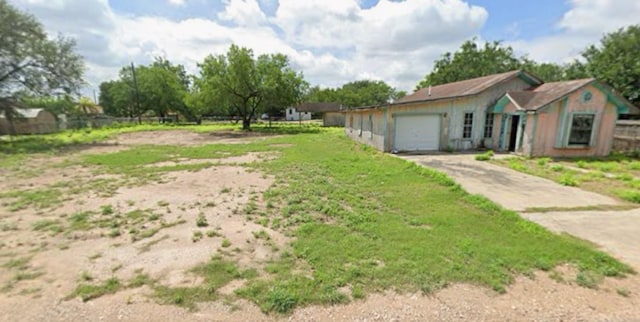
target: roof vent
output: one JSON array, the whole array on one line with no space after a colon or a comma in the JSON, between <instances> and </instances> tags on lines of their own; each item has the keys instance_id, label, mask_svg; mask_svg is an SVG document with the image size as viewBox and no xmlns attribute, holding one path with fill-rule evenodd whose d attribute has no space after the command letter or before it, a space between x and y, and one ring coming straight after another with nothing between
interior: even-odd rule
<instances>
[{"instance_id":1,"label":"roof vent","mask_svg":"<svg viewBox=\"0 0 640 322\"><path fill-rule=\"evenodd\" d=\"M429 85L428 92L428 96L431 96L431 93L432 87L433 86Z\"/></svg>"}]
</instances>

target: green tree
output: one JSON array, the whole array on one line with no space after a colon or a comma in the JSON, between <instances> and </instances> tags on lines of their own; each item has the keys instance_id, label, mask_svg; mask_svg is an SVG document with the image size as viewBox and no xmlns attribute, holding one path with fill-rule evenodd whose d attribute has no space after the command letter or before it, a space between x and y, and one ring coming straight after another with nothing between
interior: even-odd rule
<instances>
[{"instance_id":1,"label":"green tree","mask_svg":"<svg viewBox=\"0 0 640 322\"><path fill-rule=\"evenodd\" d=\"M348 107L359 107L385 104L395 100L406 95L405 91L399 91L382 81L366 80L359 80L344 84L342 87L336 89L330 88L321 89L320 87L316 86L310 88L305 96L304 100L308 102L324 102L339 103Z\"/></svg>"},{"instance_id":2,"label":"green tree","mask_svg":"<svg viewBox=\"0 0 640 322\"><path fill-rule=\"evenodd\" d=\"M593 45L589 46L583 53L586 63L585 65L587 73L619 90L623 96L636 105L640 104L640 58L638 55L640 52L640 25L633 25L605 35L600 41L599 46Z\"/></svg>"},{"instance_id":3,"label":"green tree","mask_svg":"<svg viewBox=\"0 0 640 322\"><path fill-rule=\"evenodd\" d=\"M119 80L104 82L100 84L100 103L106 114L118 116L138 117L148 112L152 112L163 120L169 112L177 112L191 118L192 114L185 103L185 98L188 92L189 78L182 65L175 65L163 58L157 58L150 66L139 66L134 69L130 66L126 66L121 69Z\"/></svg>"},{"instance_id":4,"label":"green tree","mask_svg":"<svg viewBox=\"0 0 640 322\"><path fill-rule=\"evenodd\" d=\"M70 94L76 92L82 84L83 62L82 58L74 52L75 44L73 40L60 36L55 39L49 39L41 24L31 15L20 11L8 4L6 0L0 0L0 110L11 123L18 114L15 110L19 105L18 100L20 96L50 95L59 92Z\"/></svg>"},{"instance_id":5,"label":"green tree","mask_svg":"<svg viewBox=\"0 0 640 322\"><path fill-rule=\"evenodd\" d=\"M499 41L487 42L482 46L477 46L475 38L463 43L459 51L452 53L448 52L442 55L441 58L435 61L432 72L426 75L424 79L417 84L417 89L433 85L433 86L478 77L499 73L506 72L520 68L522 63L515 55L512 48L508 46L504 47Z\"/></svg>"},{"instance_id":6,"label":"green tree","mask_svg":"<svg viewBox=\"0 0 640 322\"><path fill-rule=\"evenodd\" d=\"M306 84L301 73L295 72L289 65L287 57L281 54L262 55L255 59L252 50L232 45L225 55L211 56L206 57L203 63L199 64L200 70L200 76L196 79L194 97L190 99L192 105L199 105L201 109L212 110L227 114L235 114L242 119L243 130L249 130L252 119L268 105L274 106L279 105L287 106L293 104L301 97Z\"/></svg>"},{"instance_id":7,"label":"green tree","mask_svg":"<svg viewBox=\"0 0 640 322\"><path fill-rule=\"evenodd\" d=\"M101 83L99 87L100 88L99 103L103 108L105 114L114 116L127 117L131 118L136 117L135 108L134 90L131 84L129 84L121 80L116 80L114 81L109 81Z\"/></svg>"}]
</instances>

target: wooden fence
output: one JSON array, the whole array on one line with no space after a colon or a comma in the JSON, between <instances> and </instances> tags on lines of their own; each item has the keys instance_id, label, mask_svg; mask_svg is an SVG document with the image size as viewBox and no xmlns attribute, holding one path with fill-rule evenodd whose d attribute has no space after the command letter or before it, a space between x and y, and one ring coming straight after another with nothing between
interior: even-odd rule
<instances>
[{"instance_id":1,"label":"wooden fence","mask_svg":"<svg viewBox=\"0 0 640 322\"><path fill-rule=\"evenodd\" d=\"M617 121L614 134L613 151L633 151L640 150L640 120L621 120Z\"/></svg>"}]
</instances>

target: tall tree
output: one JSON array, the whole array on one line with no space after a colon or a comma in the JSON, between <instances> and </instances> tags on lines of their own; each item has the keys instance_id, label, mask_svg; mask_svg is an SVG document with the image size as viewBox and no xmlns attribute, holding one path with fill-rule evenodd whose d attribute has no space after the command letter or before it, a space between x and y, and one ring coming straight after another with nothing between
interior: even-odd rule
<instances>
[{"instance_id":1,"label":"tall tree","mask_svg":"<svg viewBox=\"0 0 640 322\"><path fill-rule=\"evenodd\" d=\"M636 105L640 104L640 59L638 55L640 52L640 25L633 25L605 35L600 41L599 46L592 45L583 52L583 56L586 61L585 65L587 73L619 90L623 96Z\"/></svg>"},{"instance_id":2,"label":"tall tree","mask_svg":"<svg viewBox=\"0 0 640 322\"><path fill-rule=\"evenodd\" d=\"M136 117L148 112L152 112L163 120L170 111L180 113L191 118L191 114L184 101L190 82L189 78L182 65L175 65L163 58L157 58L150 66L137 66L134 71L133 66L126 66L121 69L119 80L104 82L100 85L100 103L108 115Z\"/></svg>"},{"instance_id":3,"label":"tall tree","mask_svg":"<svg viewBox=\"0 0 640 322\"><path fill-rule=\"evenodd\" d=\"M17 115L15 111L19 95L49 95L59 91L68 94L76 92L82 84L83 62L82 58L74 52L75 44L73 40L60 36L55 39L49 39L41 24L31 15L20 11L8 4L6 0L0 0L0 110L10 122Z\"/></svg>"},{"instance_id":4,"label":"tall tree","mask_svg":"<svg viewBox=\"0 0 640 322\"><path fill-rule=\"evenodd\" d=\"M423 88L432 85L438 85L478 77L510 71L520 68L521 63L515 55L512 48L508 46L504 47L499 41L487 42L482 46L478 46L475 38L463 43L459 51L452 53L448 52L442 55L440 59L436 60L434 64L433 71L425 76L423 80L418 83L417 88Z\"/></svg>"},{"instance_id":5,"label":"tall tree","mask_svg":"<svg viewBox=\"0 0 640 322\"><path fill-rule=\"evenodd\" d=\"M304 100L308 102L332 102L339 103L347 107L357 107L386 104L406 95L405 91L398 91L383 81L365 80L359 80L344 84L342 87L336 89L330 88L321 89L320 87L316 86L310 88L305 96Z\"/></svg>"},{"instance_id":6,"label":"tall tree","mask_svg":"<svg viewBox=\"0 0 640 322\"><path fill-rule=\"evenodd\" d=\"M279 104L286 106L295 103L304 91L305 83L302 74L294 71L289 65L287 57L281 54L267 55L262 55L255 59L252 50L232 45L225 55L211 56L206 57L203 63L199 64L200 70L200 75L196 80L195 88L199 91L194 94L196 98L192 99L202 106L207 106L216 110L237 115L242 119L243 129L249 130L252 119L268 105Z\"/></svg>"}]
</instances>

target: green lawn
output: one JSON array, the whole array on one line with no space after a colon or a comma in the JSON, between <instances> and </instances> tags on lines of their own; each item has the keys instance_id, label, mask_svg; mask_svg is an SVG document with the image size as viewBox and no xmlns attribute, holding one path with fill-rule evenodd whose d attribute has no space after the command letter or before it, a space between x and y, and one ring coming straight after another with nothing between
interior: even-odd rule
<instances>
[{"instance_id":1,"label":"green lawn","mask_svg":"<svg viewBox=\"0 0 640 322\"><path fill-rule=\"evenodd\" d=\"M592 191L633 203L640 203L640 160L625 155L614 155L606 158L582 158L553 160L549 158L531 158L515 157L491 160L491 162L523 172L550 179L564 185L571 186L576 186L586 190Z\"/></svg>"},{"instance_id":2,"label":"green lawn","mask_svg":"<svg viewBox=\"0 0 640 322\"><path fill-rule=\"evenodd\" d=\"M275 184L264 193L264 207L257 212L255 204L245 211L247 218L281 231L294 238L292 243L276 258L257 271L240 267L229 258L215 257L209 265L193 269L209 283L199 287L174 289L159 285L149 279L162 302L194 307L193 302L217 299L216 289L231 279L249 280L235 295L253 301L267 312L285 313L300 305L342 303L384 290L433 292L450 284L462 282L485 286L500 292L519 275L543 269L555 275L554 266L571 262L580 272L579 277L588 276L594 280L607 276L622 276L632 272L631 268L595 249L588 243L566 235L554 234L538 225L522 219L515 213L501 208L482 197L468 194L443 174L376 151L347 139L340 129L306 128L286 129L290 134L242 145L208 145L196 147L161 147L145 146L116 153L86 156L83 162L113 173L137 175L146 164L178 158L207 159L256 151L277 151L279 158L247 166L276 177ZM118 290L121 284L115 283L85 290L88 297ZM223 280L215 279L216 271L224 276Z\"/></svg>"}]
</instances>

